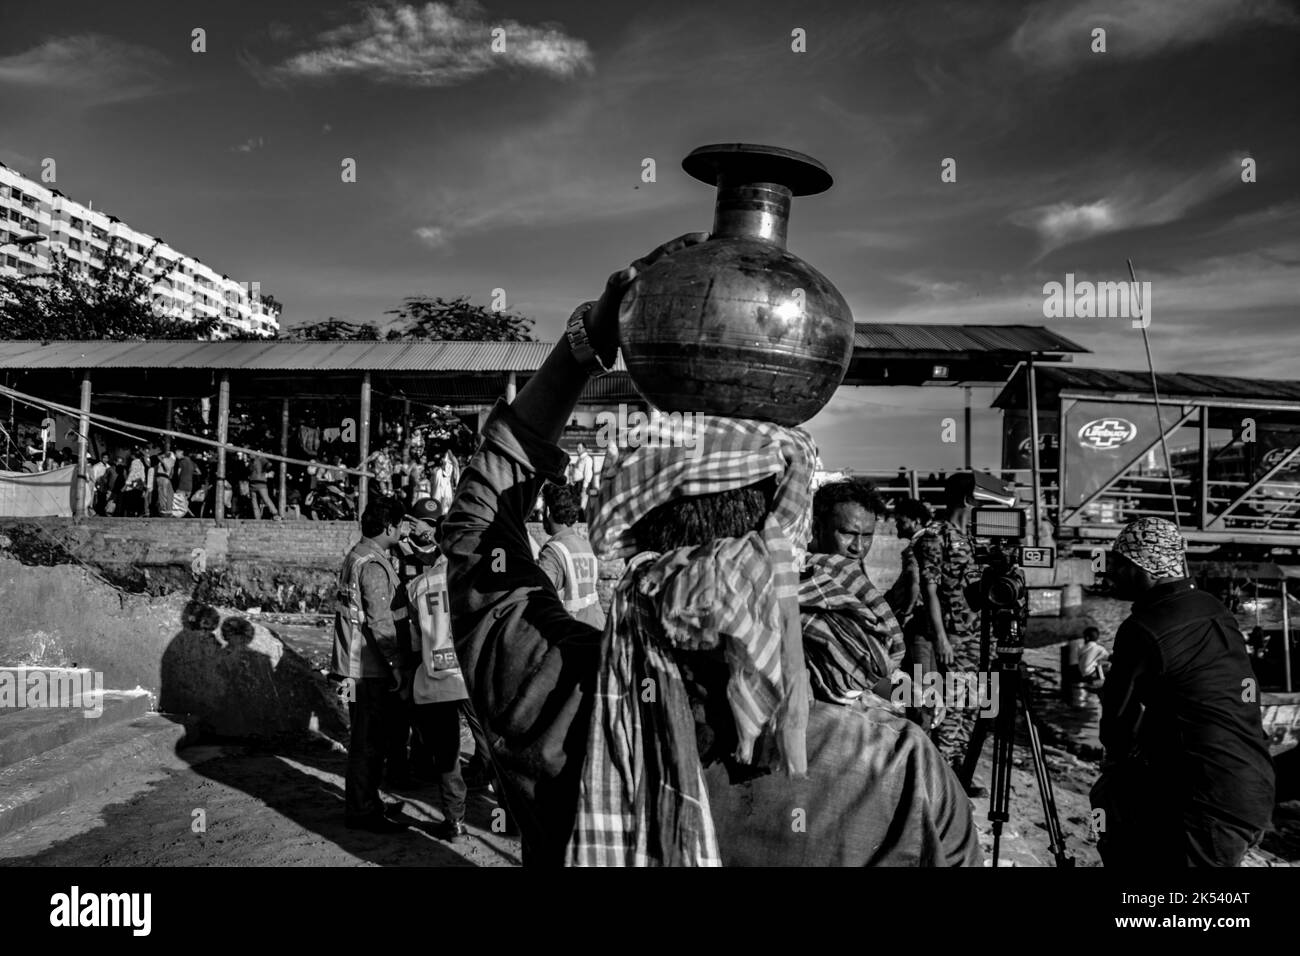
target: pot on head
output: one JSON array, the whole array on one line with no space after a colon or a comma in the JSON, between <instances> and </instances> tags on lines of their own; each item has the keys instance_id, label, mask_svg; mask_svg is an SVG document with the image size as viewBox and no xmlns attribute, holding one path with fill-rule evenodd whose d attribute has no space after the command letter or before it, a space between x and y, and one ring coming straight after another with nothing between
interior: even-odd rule
<instances>
[{"instance_id":1,"label":"pot on head","mask_svg":"<svg viewBox=\"0 0 1300 956\"><path fill-rule=\"evenodd\" d=\"M811 419L826 403L844 378L852 353L855 325L846 301L824 275L785 249L791 197L825 192L833 182L825 168L812 158L788 149L746 144L701 146L686 157L682 167L691 175L718 188L711 239L661 259L639 274L623 298L619 321L620 348L634 386L645 399L663 412L695 412L797 425Z\"/></svg>"}]
</instances>

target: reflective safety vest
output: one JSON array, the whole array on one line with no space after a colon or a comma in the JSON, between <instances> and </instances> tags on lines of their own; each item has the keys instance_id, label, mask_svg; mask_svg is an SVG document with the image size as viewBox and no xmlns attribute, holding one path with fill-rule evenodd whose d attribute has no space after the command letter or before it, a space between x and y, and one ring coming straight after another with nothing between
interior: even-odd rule
<instances>
[{"instance_id":1,"label":"reflective safety vest","mask_svg":"<svg viewBox=\"0 0 1300 956\"><path fill-rule=\"evenodd\" d=\"M373 551L360 552L355 548L346 555L339 576L332 665L332 672L338 676L356 678L390 676L391 670L387 661L378 658L366 639L367 622L361 591L361 571L367 563L376 562L384 569L395 592L398 582L396 573L390 562L380 553ZM394 610L394 620L399 621L403 616L400 610Z\"/></svg>"},{"instance_id":2,"label":"reflective safety vest","mask_svg":"<svg viewBox=\"0 0 1300 956\"><path fill-rule=\"evenodd\" d=\"M573 553L557 536L548 541L544 548L553 548L561 560L565 570L563 586L560 596L566 610L575 615L579 612L598 603L596 586L598 573L596 556L589 551L585 553Z\"/></svg>"},{"instance_id":3,"label":"reflective safety vest","mask_svg":"<svg viewBox=\"0 0 1300 956\"><path fill-rule=\"evenodd\" d=\"M407 582L406 589L410 612L411 634L411 649L420 652L421 663L414 680L413 699L416 704L456 701L468 699L468 693L456 654L452 636L446 575L448 559L442 554Z\"/></svg>"}]
</instances>

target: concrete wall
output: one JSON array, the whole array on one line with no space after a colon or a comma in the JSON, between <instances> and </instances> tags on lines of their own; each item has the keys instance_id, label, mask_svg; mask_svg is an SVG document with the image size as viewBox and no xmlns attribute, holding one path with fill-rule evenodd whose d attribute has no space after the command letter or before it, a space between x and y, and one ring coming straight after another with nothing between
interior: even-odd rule
<instances>
[{"instance_id":1,"label":"concrete wall","mask_svg":"<svg viewBox=\"0 0 1300 956\"><path fill-rule=\"evenodd\" d=\"M155 597L123 593L102 583L83 569L64 566L32 568L0 554L0 662L82 666L105 672L105 687L130 690L138 685L158 694L162 654L173 637L184 629L183 612L187 602L184 596Z\"/></svg>"},{"instance_id":2,"label":"concrete wall","mask_svg":"<svg viewBox=\"0 0 1300 956\"><path fill-rule=\"evenodd\" d=\"M239 614L176 594L161 597L124 593L76 566L33 567L0 555L0 664L37 664L51 666L79 666L103 673L106 689L148 689L163 712L194 715L202 732L229 737L273 737L318 730L338 740L345 739L347 719L324 678L266 627Z\"/></svg>"},{"instance_id":3,"label":"concrete wall","mask_svg":"<svg viewBox=\"0 0 1300 956\"><path fill-rule=\"evenodd\" d=\"M44 565L69 564L87 567L113 584L127 590L156 596L178 594L215 605L241 609L333 614L336 578L344 554L360 539L359 526L354 522L229 520L220 528L212 519L50 518L30 519L0 518L0 533L13 541L12 551L28 563ZM621 561L602 566L602 600L608 600L608 582L621 572ZM529 531L540 544L546 537L540 524L529 524Z\"/></svg>"}]
</instances>

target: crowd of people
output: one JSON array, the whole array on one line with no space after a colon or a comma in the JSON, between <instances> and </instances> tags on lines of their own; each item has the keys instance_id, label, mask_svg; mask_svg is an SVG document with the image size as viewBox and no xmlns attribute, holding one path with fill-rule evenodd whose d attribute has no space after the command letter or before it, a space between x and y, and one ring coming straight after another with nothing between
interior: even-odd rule
<instances>
[{"instance_id":1,"label":"crowd of people","mask_svg":"<svg viewBox=\"0 0 1300 956\"><path fill-rule=\"evenodd\" d=\"M164 441L152 446L140 445L90 456L87 467L86 514L107 517L214 517L217 484L217 454L208 446L187 447L183 442ZM222 490L224 514L232 518L281 520L288 517L355 520L358 497L357 468L347 466L340 451L304 465L279 462L270 451L228 453ZM425 452L424 447L385 442L362 465L373 477L370 493L396 497L410 503L422 497L432 498L448 509L464 462L449 449ZM47 456L48 469L76 465L75 452L67 446ZM285 470L286 495L283 514L278 503L280 468ZM42 471L40 461L27 458L27 472Z\"/></svg>"},{"instance_id":2,"label":"crowd of people","mask_svg":"<svg viewBox=\"0 0 1300 956\"><path fill-rule=\"evenodd\" d=\"M353 717L347 788L348 825L386 832L404 829L401 813L379 793L383 770L407 766L416 747L438 752L442 772L455 763L448 715L441 730L410 715L415 686L455 670L454 697L522 840L525 865L980 865L983 857L972 816L973 779L958 779L976 716L974 709L901 706L892 691L911 668L940 673L979 667L979 576L970 525L977 481L969 471L945 476L943 509L934 516L920 500L900 501L891 513L904 546L900 576L887 593L878 591L862 564L887 505L869 483L847 479L812 488L817 452L805 430L745 419L702 415L696 449L675 448L667 433L607 456L601 474L557 445L588 376L613 364L619 300L638 269L699 239L683 236L611 278L601 299L574 312L583 334L566 336L511 403L499 402L482 429L479 450L462 471L452 501L375 499L362 517L362 540L344 560L333 671ZM1160 518L1140 518L1125 528L1113 547L1107 574L1118 594L1135 602L1108 660L1094 638L1079 664L1105 683L1101 733L1106 759L1091 798L1106 820L1099 844L1105 864L1236 865L1269 825L1275 780L1257 704L1240 693L1251 667L1244 640L1227 608L1187 580L1178 528ZM596 556L626 562L606 612L595 597ZM449 836L462 832L462 787L447 779L441 786ZM425 553L428 591L411 590L410 547ZM538 550L524 524L539 501L549 541Z\"/></svg>"}]
</instances>

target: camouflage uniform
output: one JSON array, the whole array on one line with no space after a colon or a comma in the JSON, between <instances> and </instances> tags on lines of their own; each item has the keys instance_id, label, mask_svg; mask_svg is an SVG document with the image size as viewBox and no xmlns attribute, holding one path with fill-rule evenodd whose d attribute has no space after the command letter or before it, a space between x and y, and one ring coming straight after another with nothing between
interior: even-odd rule
<instances>
[{"instance_id":1,"label":"camouflage uniform","mask_svg":"<svg viewBox=\"0 0 1300 956\"><path fill-rule=\"evenodd\" d=\"M980 571L976 563L973 539L945 518L930 522L917 536L913 546L922 586L922 601L913 618L919 632L932 643L937 663L938 650L925 595L925 585L932 581L936 584L945 632L954 654L953 671L975 673L979 667L980 633L977 613L971 608L964 592L965 587L980 580ZM934 741L946 758L958 766L963 757L978 713L973 707L949 709L941 724L934 731ZM938 663L940 672L949 669Z\"/></svg>"}]
</instances>

